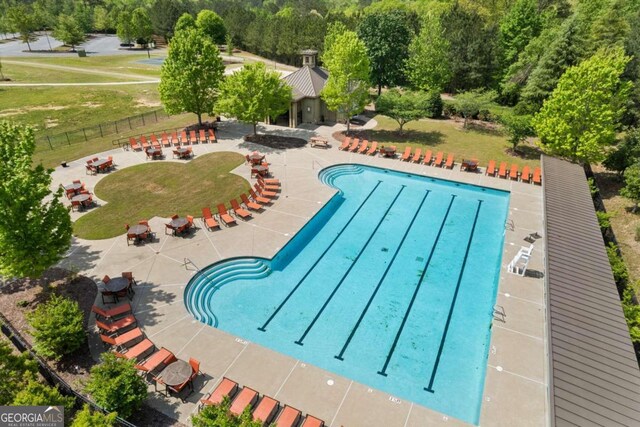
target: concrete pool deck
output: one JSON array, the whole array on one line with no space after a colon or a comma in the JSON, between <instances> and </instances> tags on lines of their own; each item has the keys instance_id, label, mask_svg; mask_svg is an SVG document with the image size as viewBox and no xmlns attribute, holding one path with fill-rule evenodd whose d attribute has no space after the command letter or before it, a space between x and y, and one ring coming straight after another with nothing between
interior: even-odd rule
<instances>
[{"instance_id":1,"label":"concrete pool deck","mask_svg":"<svg viewBox=\"0 0 640 427\"><path fill-rule=\"evenodd\" d=\"M314 132L329 138L333 146L329 149L305 147L276 150L242 141L242 135L249 133L249 127L232 122L224 122L218 134L219 143L193 146L196 156L223 151L233 151L244 154L255 149L266 153L273 175L282 181L282 192L272 205L246 222L239 220L237 226L210 232L196 218L197 231L184 238L163 234L166 218L151 218L150 224L157 237L154 242L138 246L128 246L124 234L115 238L95 241L74 239L69 253L60 264L97 280L106 275L119 276L122 271L132 271L138 283L132 305L140 326L157 347L166 347L183 360L193 357L201 361L201 369L205 375L196 380L195 391L185 401L155 393L150 394L148 403L162 412L185 423L196 410L199 399L214 388L224 376L321 419L329 426L372 426L469 425L461 421L361 384L200 323L188 313L182 299L186 284L197 270L219 260L237 256L257 256L271 258L336 192L320 182L316 177L321 168L340 163L358 163L511 191L500 280L496 302L480 420L480 425L501 426L539 426L548 424L548 383L545 316L543 208L542 187L459 171L459 164L452 170L339 151L330 134L338 128L320 127ZM53 187L81 178L91 191L104 174L85 175L84 158L69 163L69 168L57 168L53 175ZM543 236L537 241L526 277L508 274L505 267L533 232ZM117 149L97 156L112 155L118 169L146 162L144 153ZM263 126L266 132L309 139L313 131ZM248 165L242 165L233 171L251 182ZM72 212L73 219L84 214Z\"/></svg>"}]
</instances>

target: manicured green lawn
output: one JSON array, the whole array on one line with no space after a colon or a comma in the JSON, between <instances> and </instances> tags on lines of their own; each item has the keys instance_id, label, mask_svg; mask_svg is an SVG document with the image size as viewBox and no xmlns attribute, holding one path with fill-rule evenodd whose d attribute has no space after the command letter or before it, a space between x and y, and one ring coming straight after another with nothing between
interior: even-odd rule
<instances>
[{"instance_id":1,"label":"manicured green lawn","mask_svg":"<svg viewBox=\"0 0 640 427\"><path fill-rule=\"evenodd\" d=\"M374 140L383 145L395 145L401 156L406 146L411 146L413 153L418 146L424 153L428 149L432 150L434 157L439 150L444 153L446 158L447 153L454 153L457 165L463 160L473 158L478 159L482 167L486 167L489 160L504 161L517 164L521 167L525 165L538 166L540 153L538 149L532 145L524 145L519 147L521 156L513 156L508 150L511 146L505 137L499 131L479 129L462 130L461 125L451 120L424 120L407 123L404 128L405 134L401 137L397 131L398 127L396 122L386 117L378 115L375 119L379 125L373 130L368 132L370 141Z\"/></svg>"},{"instance_id":2,"label":"manicured green lawn","mask_svg":"<svg viewBox=\"0 0 640 427\"><path fill-rule=\"evenodd\" d=\"M110 82L125 81L132 80L123 77L109 76L80 72L75 72L37 67L19 64L14 64L3 60L3 66L2 71L5 77L11 79L9 83L73 83L78 82L89 83ZM0 87L4 84L0 82Z\"/></svg>"},{"instance_id":3,"label":"manicured green lawn","mask_svg":"<svg viewBox=\"0 0 640 427\"><path fill-rule=\"evenodd\" d=\"M151 218L155 216L166 217L176 214L182 216L191 215L201 217L201 207L211 207L215 213L215 206L220 203L227 203L249 189L249 183L244 179L228 172L244 162L244 157L238 153L222 152L199 156L190 162L182 164L174 162L152 162L127 168L113 172L96 185L94 192L101 199L109 202L105 205L94 209L74 223L74 234L79 237L89 239L103 239L125 234L124 224L136 224L139 220ZM159 234L165 230L153 230Z\"/></svg>"},{"instance_id":4,"label":"manicured green lawn","mask_svg":"<svg viewBox=\"0 0 640 427\"><path fill-rule=\"evenodd\" d=\"M58 65L99 70L129 74L135 74L152 77L160 77L160 66L151 64L141 63L138 61L148 59L147 54L139 54L104 56L88 56L84 58L76 57L41 57L25 58L21 57L5 58L16 60L23 62L29 62ZM154 54L152 51L151 58L157 58L166 56L166 51L162 54Z\"/></svg>"}]
</instances>

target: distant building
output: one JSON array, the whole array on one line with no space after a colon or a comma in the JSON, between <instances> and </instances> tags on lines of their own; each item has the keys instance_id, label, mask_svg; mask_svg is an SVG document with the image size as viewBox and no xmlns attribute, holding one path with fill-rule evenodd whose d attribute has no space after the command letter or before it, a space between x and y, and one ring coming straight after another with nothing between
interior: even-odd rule
<instances>
[{"instance_id":1,"label":"distant building","mask_svg":"<svg viewBox=\"0 0 640 427\"><path fill-rule=\"evenodd\" d=\"M303 67L296 71L282 78L292 89L292 101L288 112L280 116L276 120L276 124L287 125L290 127L296 127L302 123L310 123L317 124L325 122L335 122L337 117L336 112L328 110L326 104L320 97L320 93L327 81L329 76L328 71L316 64L317 51L309 49L301 52L303 59Z\"/></svg>"}]
</instances>

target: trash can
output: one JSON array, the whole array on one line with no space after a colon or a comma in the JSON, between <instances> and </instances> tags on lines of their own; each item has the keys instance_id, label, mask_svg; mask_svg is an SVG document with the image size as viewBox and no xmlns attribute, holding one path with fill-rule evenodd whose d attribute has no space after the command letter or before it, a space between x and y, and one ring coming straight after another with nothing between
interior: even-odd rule
<instances>
[{"instance_id":1,"label":"trash can","mask_svg":"<svg viewBox=\"0 0 640 427\"><path fill-rule=\"evenodd\" d=\"M87 55L85 50L83 49L78 49L77 52L78 56L81 57L86 57Z\"/></svg>"}]
</instances>

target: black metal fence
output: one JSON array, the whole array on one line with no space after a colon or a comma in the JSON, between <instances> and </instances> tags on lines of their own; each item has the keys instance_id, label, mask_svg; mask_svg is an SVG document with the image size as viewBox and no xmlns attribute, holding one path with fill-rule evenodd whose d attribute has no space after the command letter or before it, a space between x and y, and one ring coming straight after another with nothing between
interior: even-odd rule
<instances>
[{"instance_id":1,"label":"black metal fence","mask_svg":"<svg viewBox=\"0 0 640 427\"><path fill-rule=\"evenodd\" d=\"M38 150L54 150L63 146L88 142L93 139L120 133L149 125L163 119L170 117L164 110L160 109L138 115L129 117L116 121L99 124L95 126L78 129L57 134L41 136L37 138L36 142Z\"/></svg>"},{"instance_id":2,"label":"black metal fence","mask_svg":"<svg viewBox=\"0 0 640 427\"><path fill-rule=\"evenodd\" d=\"M35 353L29 344L25 341L17 330L15 330L6 317L0 313L0 328L2 332L13 344L21 353L26 351L37 361L39 372L46 381L51 385L57 387L61 394L75 398L75 405L76 409L81 409L83 405L88 404L94 411L99 411L106 414L108 412L86 397L76 391L65 381L50 368L46 362ZM136 425L129 422L122 418L118 417L117 421L120 426L127 427L136 427Z\"/></svg>"}]
</instances>

